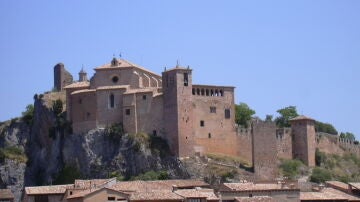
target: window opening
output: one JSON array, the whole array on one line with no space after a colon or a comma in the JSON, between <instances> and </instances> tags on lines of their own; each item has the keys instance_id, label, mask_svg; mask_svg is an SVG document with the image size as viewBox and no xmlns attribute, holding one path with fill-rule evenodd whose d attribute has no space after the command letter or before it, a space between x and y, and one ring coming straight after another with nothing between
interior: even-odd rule
<instances>
[{"instance_id":1,"label":"window opening","mask_svg":"<svg viewBox=\"0 0 360 202\"><path fill-rule=\"evenodd\" d=\"M144 94L142 98L144 99L142 100L144 100L148 99L147 98L146 94L145 96Z\"/></svg>"},{"instance_id":2,"label":"window opening","mask_svg":"<svg viewBox=\"0 0 360 202\"><path fill-rule=\"evenodd\" d=\"M200 126L203 127L204 127L205 124L203 120L200 121Z\"/></svg>"},{"instance_id":3,"label":"window opening","mask_svg":"<svg viewBox=\"0 0 360 202\"><path fill-rule=\"evenodd\" d=\"M225 109L225 119L230 119L231 114L230 113L230 109Z\"/></svg>"},{"instance_id":4,"label":"window opening","mask_svg":"<svg viewBox=\"0 0 360 202\"><path fill-rule=\"evenodd\" d=\"M110 101L110 108L114 108L115 103L114 96L113 94L110 94L110 99L109 97Z\"/></svg>"},{"instance_id":5,"label":"window opening","mask_svg":"<svg viewBox=\"0 0 360 202\"><path fill-rule=\"evenodd\" d=\"M117 83L119 79L117 76L113 76L115 77L112 77L112 81L113 83Z\"/></svg>"},{"instance_id":6,"label":"window opening","mask_svg":"<svg viewBox=\"0 0 360 202\"><path fill-rule=\"evenodd\" d=\"M216 113L216 107L210 107L210 113Z\"/></svg>"},{"instance_id":7,"label":"window opening","mask_svg":"<svg viewBox=\"0 0 360 202\"><path fill-rule=\"evenodd\" d=\"M125 111L126 115L130 115L130 109L126 109L126 113Z\"/></svg>"},{"instance_id":8,"label":"window opening","mask_svg":"<svg viewBox=\"0 0 360 202\"><path fill-rule=\"evenodd\" d=\"M188 73L184 73L184 86L188 86Z\"/></svg>"}]
</instances>

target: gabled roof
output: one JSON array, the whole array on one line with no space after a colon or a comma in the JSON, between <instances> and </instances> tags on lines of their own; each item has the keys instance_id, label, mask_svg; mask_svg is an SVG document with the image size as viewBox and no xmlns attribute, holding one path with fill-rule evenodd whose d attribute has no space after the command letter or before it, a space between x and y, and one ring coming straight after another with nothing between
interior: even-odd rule
<instances>
[{"instance_id":1,"label":"gabled roof","mask_svg":"<svg viewBox=\"0 0 360 202\"><path fill-rule=\"evenodd\" d=\"M149 70L145 69L145 68L133 63L123 59L119 59L117 58L118 65L114 66L113 67L111 63L105 64L101 66L94 68L95 71L100 70L113 69L117 69L133 67L139 69L143 71L159 77L161 77L161 76ZM114 57L113 61L115 59Z\"/></svg>"},{"instance_id":2,"label":"gabled roof","mask_svg":"<svg viewBox=\"0 0 360 202\"><path fill-rule=\"evenodd\" d=\"M66 86L63 88L66 89L79 88L90 87L90 82L88 81L83 81L81 82L76 82Z\"/></svg>"},{"instance_id":3,"label":"gabled roof","mask_svg":"<svg viewBox=\"0 0 360 202\"><path fill-rule=\"evenodd\" d=\"M57 185L45 186L29 187L25 187L25 193L28 195L43 195L60 194L64 194L67 188L72 188L73 186L72 184L69 184L65 185Z\"/></svg>"},{"instance_id":4,"label":"gabled roof","mask_svg":"<svg viewBox=\"0 0 360 202\"><path fill-rule=\"evenodd\" d=\"M68 196L67 199L79 198L83 198L87 196L96 192L99 192L103 190L108 190L112 191L117 192L120 194L126 195L127 198L128 196L128 194L112 189L104 187L103 188L89 189L87 189L83 191Z\"/></svg>"},{"instance_id":5,"label":"gabled roof","mask_svg":"<svg viewBox=\"0 0 360 202\"><path fill-rule=\"evenodd\" d=\"M75 180L74 185L75 188L89 189L90 188L100 188L104 186L108 183L112 181L116 180L116 178L113 178L109 179L101 179L83 180Z\"/></svg>"},{"instance_id":6,"label":"gabled roof","mask_svg":"<svg viewBox=\"0 0 360 202\"><path fill-rule=\"evenodd\" d=\"M300 200L303 201L303 200L310 201L314 201L333 200L343 200L356 201L360 201L360 198L350 195L338 190L331 188L323 188L321 191L317 192L300 192Z\"/></svg>"},{"instance_id":7,"label":"gabled roof","mask_svg":"<svg viewBox=\"0 0 360 202\"><path fill-rule=\"evenodd\" d=\"M137 192L131 193L130 200L133 201L142 201L146 200L155 201L164 201L173 200L182 201L183 199L184 198L175 193L170 191L166 191L154 190L156 191L142 192Z\"/></svg>"},{"instance_id":8,"label":"gabled roof","mask_svg":"<svg viewBox=\"0 0 360 202\"><path fill-rule=\"evenodd\" d=\"M353 188L354 190L354 188L360 190L360 183L357 183L353 182L348 184Z\"/></svg>"},{"instance_id":9,"label":"gabled roof","mask_svg":"<svg viewBox=\"0 0 360 202\"><path fill-rule=\"evenodd\" d=\"M327 186L331 186L333 188L338 189L347 190L349 189L349 185L345 183L338 181L327 181L325 182Z\"/></svg>"},{"instance_id":10,"label":"gabled roof","mask_svg":"<svg viewBox=\"0 0 360 202\"><path fill-rule=\"evenodd\" d=\"M277 201L273 198L268 196L256 196L252 197L236 197L235 200L237 202L275 202Z\"/></svg>"},{"instance_id":11,"label":"gabled roof","mask_svg":"<svg viewBox=\"0 0 360 202\"><path fill-rule=\"evenodd\" d=\"M14 196L10 189L0 189L0 200L7 199L14 199Z\"/></svg>"},{"instance_id":12,"label":"gabled roof","mask_svg":"<svg viewBox=\"0 0 360 202\"><path fill-rule=\"evenodd\" d=\"M259 183L255 184L251 182L247 182L245 183L224 183L220 190L223 191L234 191L238 192L257 191L264 191L283 190L287 190L285 191L292 190L299 190L297 189L286 187L282 187L282 185L281 184L273 183Z\"/></svg>"},{"instance_id":13,"label":"gabled roof","mask_svg":"<svg viewBox=\"0 0 360 202\"><path fill-rule=\"evenodd\" d=\"M313 121L315 120L311 118L303 115L299 115L301 116L298 116L289 120L290 121L307 120L311 120Z\"/></svg>"},{"instance_id":14,"label":"gabled roof","mask_svg":"<svg viewBox=\"0 0 360 202\"><path fill-rule=\"evenodd\" d=\"M204 198L208 200L219 200L219 198L217 197L212 189L180 189L176 191L175 192L175 193L183 197L188 199L189 198Z\"/></svg>"}]
</instances>

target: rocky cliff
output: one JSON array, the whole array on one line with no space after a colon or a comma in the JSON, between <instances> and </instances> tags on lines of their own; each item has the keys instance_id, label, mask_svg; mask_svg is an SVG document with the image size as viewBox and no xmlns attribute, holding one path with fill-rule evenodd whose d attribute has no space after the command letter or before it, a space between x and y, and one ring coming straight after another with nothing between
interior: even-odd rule
<instances>
[{"instance_id":1,"label":"rocky cliff","mask_svg":"<svg viewBox=\"0 0 360 202\"><path fill-rule=\"evenodd\" d=\"M50 93L43 95L34 95L34 110L31 122L19 118L0 124L0 162L0 188L11 188L16 197L16 201L19 201L23 193L24 186L46 185L60 183L67 183L74 178L98 178L117 177L121 179L127 179L149 171L166 171L168 178L185 178L190 177L178 159L170 155L163 140L143 134L127 134L123 132L120 124L109 128L92 130L85 134L72 134L70 124L65 121L65 106L59 109L53 106L54 100L61 100L64 96L58 93Z\"/></svg>"}]
</instances>

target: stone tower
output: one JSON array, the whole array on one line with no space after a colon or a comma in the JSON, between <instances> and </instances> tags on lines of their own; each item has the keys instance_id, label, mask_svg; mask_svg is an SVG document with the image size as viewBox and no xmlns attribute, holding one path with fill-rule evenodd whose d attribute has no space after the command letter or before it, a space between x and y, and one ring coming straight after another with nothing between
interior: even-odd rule
<instances>
[{"instance_id":1,"label":"stone tower","mask_svg":"<svg viewBox=\"0 0 360 202\"><path fill-rule=\"evenodd\" d=\"M80 72L79 73L79 82L88 81L87 77L87 73L85 72L83 68L82 68Z\"/></svg>"},{"instance_id":2,"label":"stone tower","mask_svg":"<svg viewBox=\"0 0 360 202\"><path fill-rule=\"evenodd\" d=\"M313 167L315 166L315 121L312 119L308 117L304 116L299 116L290 120L293 138L292 142L293 148L293 158L301 160L308 166Z\"/></svg>"},{"instance_id":3,"label":"stone tower","mask_svg":"<svg viewBox=\"0 0 360 202\"><path fill-rule=\"evenodd\" d=\"M194 152L194 145L193 122L192 88L192 70L188 68L184 68L176 66L178 67L169 70L165 70L162 74L162 81L164 101L164 126L166 138L168 140L170 147L174 154L180 157L184 157L192 155Z\"/></svg>"},{"instance_id":4,"label":"stone tower","mask_svg":"<svg viewBox=\"0 0 360 202\"><path fill-rule=\"evenodd\" d=\"M274 122L265 122L260 120L256 120L252 122L252 144L253 164L255 176L257 181L272 181L276 178L278 173L277 163L277 152L276 135L275 137L276 131L276 126Z\"/></svg>"},{"instance_id":5,"label":"stone tower","mask_svg":"<svg viewBox=\"0 0 360 202\"><path fill-rule=\"evenodd\" d=\"M65 86L70 84L73 82L73 78L71 74L67 71L66 70L63 63L59 63L54 66L54 88L58 91L62 91Z\"/></svg>"}]
</instances>

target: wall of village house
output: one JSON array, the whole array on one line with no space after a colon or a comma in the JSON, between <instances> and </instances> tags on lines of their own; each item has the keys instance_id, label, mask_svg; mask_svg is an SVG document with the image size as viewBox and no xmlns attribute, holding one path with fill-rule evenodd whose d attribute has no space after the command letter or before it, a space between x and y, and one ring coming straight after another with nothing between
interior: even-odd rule
<instances>
[{"instance_id":1,"label":"wall of village house","mask_svg":"<svg viewBox=\"0 0 360 202\"><path fill-rule=\"evenodd\" d=\"M124 200L127 196L118 192L106 189L96 192L93 194L88 195L86 198L84 198L83 202L87 202L102 201L109 201L108 198L109 197L113 197L116 199L113 201L124 201Z\"/></svg>"},{"instance_id":2,"label":"wall of village house","mask_svg":"<svg viewBox=\"0 0 360 202\"><path fill-rule=\"evenodd\" d=\"M89 92L79 93L73 94L71 98L72 111L71 111L73 127L73 132L77 134L85 132L94 128L96 128L96 95L94 90L93 92Z\"/></svg>"},{"instance_id":3,"label":"wall of village house","mask_svg":"<svg viewBox=\"0 0 360 202\"><path fill-rule=\"evenodd\" d=\"M115 123L121 123L123 120L123 94L126 90L126 87L120 89L98 90L96 91L97 107L96 106L97 112L97 121L98 127L106 127L111 125ZM112 107L111 104L110 97L113 96L114 100L114 104Z\"/></svg>"}]
</instances>

